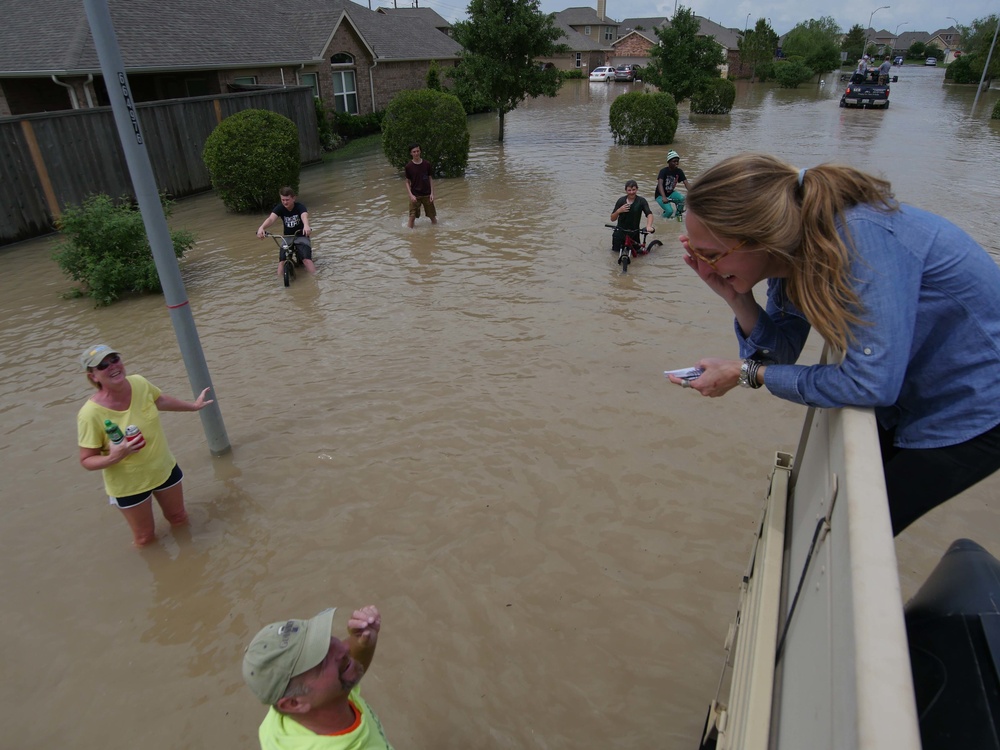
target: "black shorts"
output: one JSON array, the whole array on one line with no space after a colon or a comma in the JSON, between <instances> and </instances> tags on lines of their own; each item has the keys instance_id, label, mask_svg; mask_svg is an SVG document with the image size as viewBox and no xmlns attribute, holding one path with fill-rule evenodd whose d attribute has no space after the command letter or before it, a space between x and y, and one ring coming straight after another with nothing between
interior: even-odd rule
<instances>
[{"instance_id":1,"label":"black shorts","mask_svg":"<svg viewBox=\"0 0 1000 750\"><path fill-rule=\"evenodd\" d=\"M179 465L175 464L168 478L160 485L150 490L135 494L119 498L113 497L108 497L111 503L121 509L136 506L147 500L156 492L167 489L181 482L183 478L183 474L179 467Z\"/></svg>"},{"instance_id":2,"label":"black shorts","mask_svg":"<svg viewBox=\"0 0 1000 750\"><path fill-rule=\"evenodd\" d=\"M308 237L300 236L296 236L293 241L297 253L300 260L311 260L311 244ZM279 261L286 261L286 253L283 247L279 251Z\"/></svg>"}]
</instances>

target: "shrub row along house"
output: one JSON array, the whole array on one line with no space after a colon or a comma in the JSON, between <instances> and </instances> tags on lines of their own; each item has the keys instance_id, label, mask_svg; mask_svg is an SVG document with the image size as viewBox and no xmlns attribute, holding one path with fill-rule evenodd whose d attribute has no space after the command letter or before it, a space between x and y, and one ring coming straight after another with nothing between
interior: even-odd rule
<instances>
[{"instance_id":1,"label":"shrub row along house","mask_svg":"<svg viewBox=\"0 0 1000 750\"><path fill-rule=\"evenodd\" d=\"M457 64L461 48L448 34L450 24L429 8L379 8L376 12L347 0L296 0L288 5L255 0L207 2L203 0L107 0L134 98L138 102L227 93L261 85L308 85L331 109L362 115L385 108L396 92L424 87L431 60L445 66ZM82 0L48 0L18 3L17 12L6 14L0 29L0 117L49 111L106 106L109 102Z\"/></svg>"}]
</instances>

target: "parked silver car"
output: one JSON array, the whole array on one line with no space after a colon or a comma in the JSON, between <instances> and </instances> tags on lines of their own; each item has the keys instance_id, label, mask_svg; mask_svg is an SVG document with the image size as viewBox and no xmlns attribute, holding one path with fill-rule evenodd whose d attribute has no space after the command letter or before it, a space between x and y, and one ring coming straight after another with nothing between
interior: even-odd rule
<instances>
[{"instance_id":1,"label":"parked silver car","mask_svg":"<svg viewBox=\"0 0 1000 750\"><path fill-rule=\"evenodd\" d=\"M633 65L626 64L617 67L615 70L614 81L620 81L631 82L635 80L635 70Z\"/></svg>"}]
</instances>

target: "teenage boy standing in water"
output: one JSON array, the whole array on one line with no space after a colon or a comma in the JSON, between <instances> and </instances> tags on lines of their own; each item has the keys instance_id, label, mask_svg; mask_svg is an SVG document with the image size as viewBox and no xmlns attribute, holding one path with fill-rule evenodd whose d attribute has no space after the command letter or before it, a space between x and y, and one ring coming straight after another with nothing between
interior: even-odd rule
<instances>
[{"instance_id":1,"label":"teenage boy standing in water","mask_svg":"<svg viewBox=\"0 0 1000 750\"><path fill-rule=\"evenodd\" d=\"M409 201L409 212L408 227L413 228L415 219L419 218L422 205L426 213L432 224L436 224L436 209L434 203L434 197L432 177L433 169L431 164L421 158L421 149L419 144L412 144L410 148L411 161L406 164L404 170Z\"/></svg>"}]
</instances>

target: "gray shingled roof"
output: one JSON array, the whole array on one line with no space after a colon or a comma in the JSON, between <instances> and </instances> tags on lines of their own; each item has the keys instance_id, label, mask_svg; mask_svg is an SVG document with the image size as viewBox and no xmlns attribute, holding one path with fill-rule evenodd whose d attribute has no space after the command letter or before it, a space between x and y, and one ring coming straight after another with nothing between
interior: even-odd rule
<instances>
[{"instance_id":1,"label":"gray shingled roof","mask_svg":"<svg viewBox=\"0 0 1000 750\"><path fill-rule=\"evenodd\" d=\"M562 21L557 17L553 24L563 32L563 37L557 40L557 43L565 44L572 52L606 51L612 49L611 45L596 41L572 29L569 24Z\"/></svg>"},{"instance_id":2,"label":"gray shingled roof","mask_svg":"<svg viewBox=\"0 0 1000 750\"><path fill-rule=\"evenodd\" d=\"M925 42L931 38L927 32L921 31L907 31L899 34L894 47L901 49L908 49L914 43L918 41Z\"/></svg>"},{"instance_id":3,"label":"gray shingled roof","mask_svg":"<svg viewBox=\"0 0 1000 750\"><path fill-rule=\"evenodd\" d=\"M603 19L599 18L595 9L588 7L571 7L555 13L557 20L562 21L572 26L589 25L593 26L600 25L616 25L619 23L608 16Z\"/></svg>"},{"instance_id":4,"label":"gray shingled roof","mask_svg":"<svg viewBox=\"0 0 1000 750\"><path fill-rule=\"evenodd\" d=\"M203 69L312 62L321 59L333 29L346 11L380 59L444 59L457 57L462 48L425 18L408 18L379 14L348 0L296 0L289 6L278 6L269 0L108 0L113 23L127 70ZM4 21L0 26L0 75L100 72L82 0L4 0Z\"/></svg>"},{"instance_id":5,"label":"gray shingled roof","mask_svg":"<svg viewBox=\"0 0 1000 750\"><path fill-rule=\"evenodd\" d=\"M429 19L437 29L450 28L452 24L434 10L426 7L406 8L394 8L381 6L377 8L377 12L383 14L389 14L407 17L416 17Z\"/></svg>"},{"instance_id":6,"label":"gray shingled roof","mask_svg":"<svg viewBox=\"0 0 1000 750\"><path fill-rule=\"evenodd\" d=\"M656 38L655 29L662 25L669 25L669 20L666 16L654 17L628 18L622 20L619 24L619 35L623 36L631 31L635 31L638 26L642 26L645 33L642 35L652 38Z\"/></svg>"},{"instance_id":7,"label":"gray shingled roof","mask_svg":"<svg viewBox=\"0 0 1000 750\"><path fill-rule=\"evenodd\" d=\"M712 36L719 44L728 49L736 49L740 33L739 31L725 27L706 18L696 15L695 17L699 22L699 35L704 36ZM629 18L622 21L619 26L619 33L622 37L629 32L634 31L636 27L641 25L645 30L644 36L651 39L656 40L655 29L661 26L670 26L670 20L665 17L647 17L645 18Z\"/></svg>"}]
</instances>

